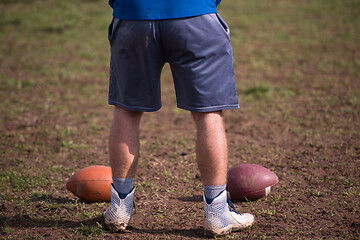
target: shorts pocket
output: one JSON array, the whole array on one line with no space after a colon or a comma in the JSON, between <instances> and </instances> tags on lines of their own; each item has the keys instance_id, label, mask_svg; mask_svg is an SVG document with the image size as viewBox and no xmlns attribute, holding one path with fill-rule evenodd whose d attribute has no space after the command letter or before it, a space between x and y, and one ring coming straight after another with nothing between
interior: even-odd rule
<instances>
[{"instance_id":1,"label":"shorts pocket","mask_svg":"<svg viewBox=\"0 0 360 240\"><path fill-rule=\"evenodd\" d=\"M217 18L219 22L225 31L229 38L230 38L230 30L227 24L223 18L217 13L216 14Z\"/></svg>"},{"instance_id":2,"label":"shorts pocket","mask_svg":"<svg viewBox=\"0 0 360 240\"><path fill-rule=\"evenodd\" d=\"M113 29L114 20L114 16L108 28L108 39L110 42L111 38Z\"/></svg>"}]
</instances>

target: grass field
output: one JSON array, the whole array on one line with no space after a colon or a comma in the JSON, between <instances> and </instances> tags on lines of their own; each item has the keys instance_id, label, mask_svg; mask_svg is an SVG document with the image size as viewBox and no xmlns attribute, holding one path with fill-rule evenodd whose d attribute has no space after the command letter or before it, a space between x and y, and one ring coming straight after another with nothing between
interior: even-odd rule
<instances>
[{"instance_id":1,"label":"grass field","mask_svg":"<svg viewBox=\"0 0 360 240\"><path fill-rule=\"evenodd\" d=\"M111 20L111 10L106 1L90 0L71 1L39 0L0 0L0 205L0 236L4 239L203 239L202 187L195 159L194 125L188 112L177 109L169 66L164 67L162 79L163 107L159 112L145 114L141 126L141 158L138 174L135 180L137 211L131 222L131 233L111 234L101 226L101 215L110 203L87 203L79 200L64 188L66 181L75 171L90 165L108 165L107 140L113 109L107 105L109 65L109 46L107 38L107 27ZM262 0L224 0L218 10L230 27L238 91L241 108L224 112L229 146L229 167L243 163L256 163L271 169L280 177L279 185L266 200L235 204L238 210L254 213L257 221L253 227L220 239L360 239L360 186L360 4L360 0Z\"/></svg>"}]
</instances>

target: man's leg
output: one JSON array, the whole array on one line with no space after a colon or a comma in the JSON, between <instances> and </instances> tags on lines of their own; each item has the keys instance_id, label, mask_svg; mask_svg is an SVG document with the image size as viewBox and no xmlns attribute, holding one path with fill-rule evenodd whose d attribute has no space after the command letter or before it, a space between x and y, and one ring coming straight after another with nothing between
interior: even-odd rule
<instances>
[{"instance_id":1,"label":"man's leg","mask_svg":"<svg viewBox=\"0 0 360 240\"><path fill-rule=\"evenodd\" d=\"M197 129L196 154L197 158L197 163L201 174L202 180L204 185L222 185L226 184L227 168L227 145L221 110L216 112L203 113L199 112L191 112L195 121Z\"/></svg>"},{"instance_id":2,"label":"man's leg","mask_svg":"<svg viewBox=\"0 0 360 240\"><path fill-rule=\"evenodd\" d=\"M113 183L111 186L111 205L104 213L105 223L110 230L116 232L125 230L130 220L132 214L133 202L135 188L132 188L133 177L135 176L136 169L139 157L139 128L142 112L129 111L115 106L114 112L114 116L109 139L109 152L113 178Z\"/></svg>"},{"instance_id":3,"label":"man's leg","mask_svg":"<svg viewBox=\"0 0 360 240\"><path fill-rule=\"evenodd\" d=\"M192 114L197 127L197 145L196 150L198 166L201 174L204 187L204 200L205 222L205 233L212 235L223 235L240 229L252 225L254 221L253 215L247 213L241 214L236 212L234 209L230 210L228 205L226 189L227 165L227 145L221 110L216 112L202 113L193 112Z\"/></svg>"},{"instance_id":4,"label":"man's leg","mask_svg":"<svg viewBox=\"0 0 360 240\"><path fill-rule=\"evenodd\" d=\"M137 163L138 163L140 146L139 145L139 128L142 112L129 111L115 106L114 112L114 116L110 132L109 143L109 148L110 164L112 169L112 173L114 178L133 178L135 175Z\"/></svg>"}]
</instances>

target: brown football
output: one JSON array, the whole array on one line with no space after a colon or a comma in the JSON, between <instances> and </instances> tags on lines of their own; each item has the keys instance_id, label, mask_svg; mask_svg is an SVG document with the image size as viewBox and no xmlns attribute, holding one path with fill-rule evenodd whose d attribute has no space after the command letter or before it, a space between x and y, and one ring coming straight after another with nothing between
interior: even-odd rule
<instances>
[{"instance_id":1,"label":"brown football","mask_svg":"<svg viewBox=\"0 0 360 240\"><path fill-rule=\"evenodd\" d=\"M279 181L278 177L275 173L264 167L256 164L240 164L228 170L227 185L227 190L231 199L237 201L241 201L256 200L260 198L265 197L275 188Z\"/></svg>"},{"instance_id":2,"label":"brown football","mask_svg":"<svg viewBox=\"0 0 360 240\"><path fill-rule=\"evenodd\" d=\"M82 169L78 171L67 180L66 186L68 190L81 199L88 202L96 202L101 201L103 202L111 200L110 187L111 182L112 184L112 175L111 168L107 166L94 165Z\"/></svg>"}]
</instances>

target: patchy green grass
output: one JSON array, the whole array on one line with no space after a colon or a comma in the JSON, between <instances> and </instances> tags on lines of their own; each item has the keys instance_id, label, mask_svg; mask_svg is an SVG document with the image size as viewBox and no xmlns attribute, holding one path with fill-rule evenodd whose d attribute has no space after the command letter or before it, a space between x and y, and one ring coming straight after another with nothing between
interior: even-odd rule
<instances>
[{"instance_id":1,"label":"patchy green grass","mask_svg":"<svg viewBox=\"0 0 360 240\"><path fill-rule=\"evenodd\" d=\"M105 232L104 231L102 227L98 222L97 225L98 226L85 226L82 224L80 225L82 226L74 230L75 233L83 235L89 237L94 236L98 236Z\"/></svg>"},{"instance_id":2,"label":"patchy green grass","mask_svg":"<svg viewBox=\"0 0 360 240\"><path fill-rule=\"evenodd\" d=\"M263 84L259 84L259 85L252 87L250 87L244 90L243 92L244 94L252 97L256 99L260 99L263 98L267 99L269 97L270 87L267 85Z\"/></svg>"},{"instance_id":3,"label":"patchy green grass","mask_svg":"<svg viewBox=\"0 0 360 240\"><path fill-rule=\"evenodd\" d=\"M0 182L2 186L2 191L6 188L11 188L15 191L28 191L29 189L33 189L46 185L48 182L47 178L48 174L49 173L37 174L34 176L30 176L26 171L22 172L13 170L8 170L10 171L5 171L1 173L0 178Z\"/></svg>"}]
</instances>

